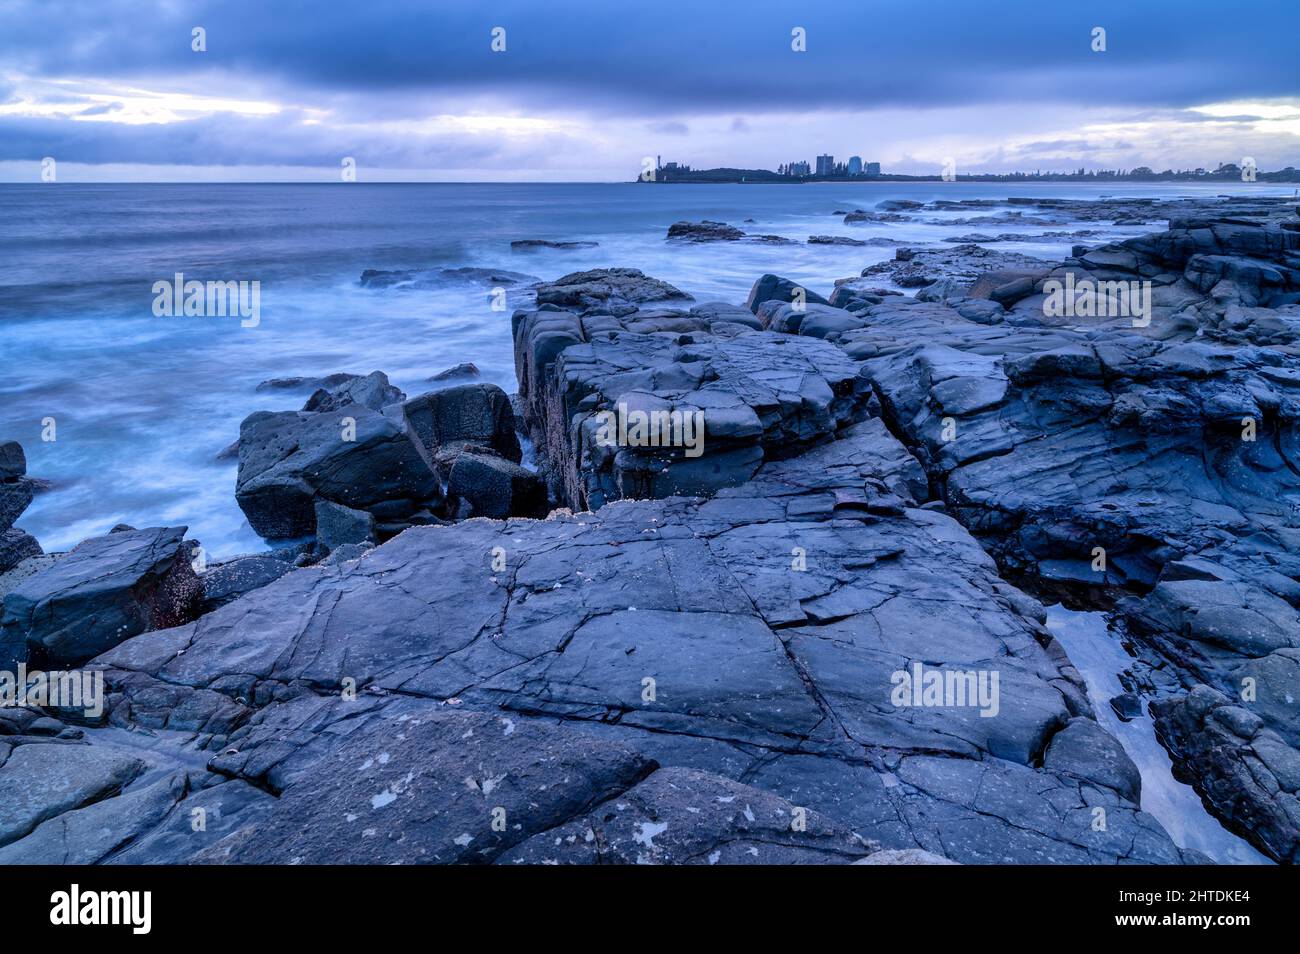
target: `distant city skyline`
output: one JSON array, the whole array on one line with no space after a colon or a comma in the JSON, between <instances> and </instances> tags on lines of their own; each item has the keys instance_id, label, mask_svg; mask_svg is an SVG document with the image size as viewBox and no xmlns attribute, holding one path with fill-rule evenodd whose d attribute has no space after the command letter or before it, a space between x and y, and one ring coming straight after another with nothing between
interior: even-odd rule
<instances>
[{"instance_id":1,"label":"distant city skyline","mask_svg":"<svg viewBox=\"0 0 1300 954\"><path fill-rule=\"evenodd\" d=\"M713 4L671 15L658 8L617 9L589 0L466 2L379 1L359 16L351 5L282 0L273 5L247 0L109 0L75 5L76 17L55 16L44 1L10 0L0 35L0 181L39 181L45 158L57 162L58 181L338 180L348 158L358 181L621 181L659 151L691 156L696 169L727 165L743 154L753 166L774 170L797 154L860 157L898 174L935 174L949 158L963 174L1037 169L1212 168L1253 158L1262 170L1300 164L1300 98L1293 49L1300 9L1292 0L1259 0L1248 14L1211 0L1098 0L1084 8L1011 0L975 7L956 0L936 0L924 8L892 0L852 7L792 8L775 0Z\"/></svg>"}]
</instances>

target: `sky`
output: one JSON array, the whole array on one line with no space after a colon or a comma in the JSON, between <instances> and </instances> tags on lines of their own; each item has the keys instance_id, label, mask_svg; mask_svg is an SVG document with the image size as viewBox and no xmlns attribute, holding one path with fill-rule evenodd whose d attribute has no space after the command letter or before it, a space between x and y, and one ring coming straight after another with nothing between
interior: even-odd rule
<instances>
[{"instance_id":1,"label":"sky","mask_svg":"<svg viewBox=\"0 0 1300 954\"><path fill-rule=\"evenodd\" d=\"M809 4L747 0L743 2L639 3L634 0L369 0L0 0L0 182L40 182L43 159L53 158L59 181L338 181L349 158L358 181L627 181L637 176L647 155L704 167L770 168L823 153L880 162L885 173L937 174L950 157L960 173L1107 168L1210 168L1251 157L1262 171L1300 164L1300 0L1257 0L1248 5L1201 0L860 0Z\"/></svg>"}]
</instances>

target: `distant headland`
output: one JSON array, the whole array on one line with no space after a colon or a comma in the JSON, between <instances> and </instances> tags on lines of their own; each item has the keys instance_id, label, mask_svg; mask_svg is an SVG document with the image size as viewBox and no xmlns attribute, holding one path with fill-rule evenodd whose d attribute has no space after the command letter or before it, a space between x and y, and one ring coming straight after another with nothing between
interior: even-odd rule
<instances>
[{"instance_id":1,"label":"distant headland","mask_svg":"<svg viewBox=\"0 0 1300 954\"><path fill-rule=\"evenodd\" d=\"M648 163L635 181L650 183L765 183L788 184L815 182L952 182L1143 182L1176 181L1205 182L1228 181L1300 182L1300 171L1291 165L1273 172L1260 171L1247 159L1242 164L1224 163L1211 171L1204 168L1156 171L1144 165L1130 169L1057 171L958 174L951 162L941 173L929 175L883 173L880 162L864 162L858 155L838 164L831 154L817 156L815 162L798 161L780 165L776 170L725 167L699 170L676 162L663 163L657 156L652 169Z\"/></svg>"}]
</instances>

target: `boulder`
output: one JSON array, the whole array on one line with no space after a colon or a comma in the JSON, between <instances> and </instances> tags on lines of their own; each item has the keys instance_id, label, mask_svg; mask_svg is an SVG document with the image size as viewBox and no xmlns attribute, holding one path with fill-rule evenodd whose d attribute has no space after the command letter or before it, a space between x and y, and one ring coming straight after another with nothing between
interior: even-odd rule
<instances>
[{"instance_id":1,"label":"boulder","mask_svg":"<svg viewBox=\"0 0 1300 954\"><path fill-rule=\"evenodd\" d=\"M485 383L474 383L454 386L420 395L405 402L401 408L408 430L429 460L443 456L447 450L472 444L488 448L510 461L519 463L522 453L514 427L513 409L509 397L497 386Z\"/></svg>"},{"instance_id":2,"label":"boulder","mask_svg":"<svg viewBox=\"0 0 1300 954\"><path fill-rule=\"evenodd\" d=\"M545 516L549 509L546 483L541 477L517 464L494 454L467 452L456 455L449 474L447 492L450 497L457 498L470 504L470 516L504 519L514 516L540 518Z\"/></svg>"},{"instance_id":3,"label":"boulder","mask_svg":"<svg viewBox=\"0 0 1300 954\"><path fill-rule=\"evenodd\" d=\"M334 502L322 499L315 502L316 539L319 546L327 552L348 544L372 543L376 541L376 523L374 515L364 510L356 510Z\"/></svg>"},{"instance_id":4,"label":"boulder","mask_svg":"<svg viewBox=\"0 0 1300 954\"><path fill-rule=\"evenodd\" d=\"M384 414L355 403L330 412L257 412L241 423L236 499L255 532L271 540L311 536L316 530L315 503L323 499L357 510L367 510L385 522L400 527L441 504L442 496L438 478L404 427L399 414Z\"/></svg>"},{"instance_id":5,"label":"boulder","mask_svg":"<svg viewBox=\"0 0 1300 954\"><path fill-rule=\"evenodd\" d=\"M85 540L52 565L25 579L4 596L3 642L22 659L30 657L35 664L77 665L142 632L179 625L195 617L202 597L202 587L191 566L191 545L184 541L186 527L168 527L118 532Z\"/></svg>"},{"instance_id":6,"label":"boulder","mask_svg":"<svg viewBox=\"0 0 1300 954\"><path fill-rule=\"evenodd\" d=\"M754 314L758 314L759 306L768 301L775 300L788 303L800 299L806 304L830 304L824 297L793 281L773 274L764 274L753 284L745 306Z\"/></svg>"},{"instance_id":7,"label":"boulder","mask_svg":"<svg viewBox=\"0 0 1300 954\"><path fill-rule=\"evenodd\" d=\"M331 412L352 405L358 405L378 411L389 405L405 401L405 394L399 389L391 385L383 372L376 371L364 377L356 377L332 387L316 389L301 410L311 412Z\"/></svg>"},{"instance_id":8,"label":"boulder","mask_svg":"<svg viewBox=\"0 0 1300 954\"><path fill-rule=\"evenodd\" d=\"M43 551L36 539L24 531L15 527L0 532L0 574L8 572L30 557L40 555Z\"/></svg>"}]
</instances>

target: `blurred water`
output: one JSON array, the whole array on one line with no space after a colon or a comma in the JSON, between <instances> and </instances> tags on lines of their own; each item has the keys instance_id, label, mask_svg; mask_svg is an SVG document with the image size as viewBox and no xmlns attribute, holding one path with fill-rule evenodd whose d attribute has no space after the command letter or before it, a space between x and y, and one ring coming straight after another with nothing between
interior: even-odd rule
<instances>
[{"instance_id":1,"label":"blurred water","mask_svg":"<svg viewBox=\"0 0 1300 954\"><path fill-rule=\"evenodd\" d=\"M121 521L135 525L185 524L214 557L263 548L234 502L235 463L213 458L237 437L239 422L254 410L298 407L306 395L255 392L256 383L271 377L382 370L410 394L429 389L424 379L449 365L473 360L495 384L515 389L508 314L491 310L486 288L461 281L423 290L362 290L357 281L362 270L477 266L520 271L546 279L593 266L631 266L671 282L703 300L743 301L754 279L766 270L788 275L825 294L837 279L892 256L893 249L749 243L679 244L663 240L674 220L716 218L757 234L778 234L804 242L810 234L878 235L917 243L969 232L1044 231L1003 226L952 226L942 221L996 210L925 214L928 222L845 226L833 211L872 207L884 199L1001 198L1012 195L1062 196L1211 194L1269 187L1256 185L1020 186L969 183L649 186L632 184L341 184L333 185L0 185L0 439L18 439L27 451L30 474L53 482L18 522L50 550L64 549ZM261 282L261 323L244 329L237 318L154 318L152 284L178 272L194 279ZM512 252L511 239L597 240L597 248ZM1061 258L1071 241L1007 245L1028 254ZM57 441L41 441L42 419L57 421ZM1107 228L1106 237L1139 234L1143 227Z\"/></svg>"},{"instance_id":2,"label":"blurred water","mask_svg":"<svg viewBox=\"0 0 1300 954\"><path fill-rule=\"evenodd\" d=\"M1108 701L1124 691L1118 675L1134 662L1110 628L1104 613L1071 611L1057 604L1047 609L1047 625L1084 679L1099 724L1118 740L1138 769L1142 779L1141 808L1156 818L1179 847L1197 850L1221 864L1274 864L1243 839L1225 829L1206 809L1193 788L1173 778L1170 756L1156 738L1154 724L1145 707L1142 715L1126 723L1119 719Z\"/></svg>"}]
</instances>

